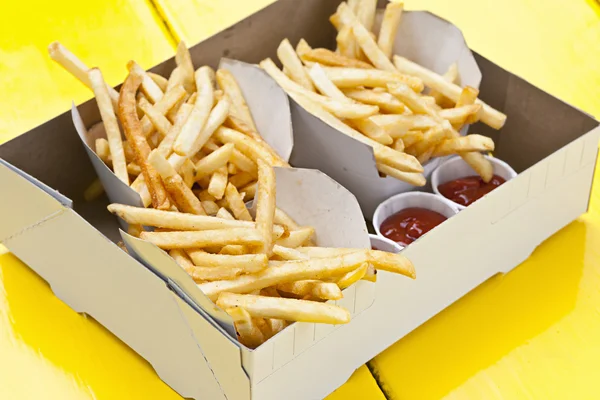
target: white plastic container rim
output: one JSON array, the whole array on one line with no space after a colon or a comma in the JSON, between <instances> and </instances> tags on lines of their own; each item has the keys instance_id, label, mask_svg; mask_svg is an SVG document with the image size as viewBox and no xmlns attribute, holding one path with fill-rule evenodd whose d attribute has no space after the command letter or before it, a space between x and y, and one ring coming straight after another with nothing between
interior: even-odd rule
<instances>
[{"instance_id":1,"label":"white plastic container rim","mask_svg":"<svg viewBox=\"0 0 600 400\"><path fill-rule=\"evenodd\" d=\"M386 200L379 205L374 213L373 222L374 228L378 236L385 238L380 231L381 224L390 216L406 208L417 207L428 209L439 213L443 215L447 218L450 218L458 213L458 209L454 203L440 196L431 193L419 192L409 192L395 195Z\"/></svg>"},{"instance_id":2,"label":"white plastic container rim","mask_svg":"<svg viewBox=\"0 0 600 400\"><path fill-rule=\"evenodd\" d=\"M455 156L444 162L436 168L431 176L431 183L433 192L437 195L450 202L457 207L459 211L464 209L467 207L457 203L445 197L439 192L438 187L441 184L463 177L477 175L477 173L459 156ZM517 173L505 162L497 158L487 156L483 156L492 163L494 170L494 174L503 178L508 181L516 177Z\"/></svg>"},{"instance_id":3,"label":"white plastic container rim","mask_svg":"<svg viewBox=\"0 0 600 400\"><path fill-rule=\"evenodd\" d=\"M369 234L370 239L372 248L379 250L388 252L393 253L398 253L405 247L385 237L373 234Z\"/></svg>"}]
</instances>

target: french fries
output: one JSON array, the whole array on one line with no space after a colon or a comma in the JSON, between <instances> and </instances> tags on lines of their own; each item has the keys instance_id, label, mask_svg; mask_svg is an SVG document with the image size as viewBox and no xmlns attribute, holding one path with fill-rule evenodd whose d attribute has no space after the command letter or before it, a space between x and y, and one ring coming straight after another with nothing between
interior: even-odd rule
<instances>
[{"instance_id":1,"label":"french fries","mask_svg":"<svg viewBox=\"0 0 600 400\"><path fill-rule=\"evenodd\" d=\"M112 166L116 176L127 185L129 185L129 176L127 170L127 165L121 135L117 120L111 101L109 92L107 86L99 69L95 68L88 71L88 78L94 92L96 99L105 128L112 161Z\"/></svg>"},{"instance_id":2,"label":"french fries","mask_svg":"<svg viewBox=\"0 0 600 400\"><path fill-rule=\"evenodd\" d=\"M129 74L122 87L118 104L119 116L124 128L125 135L132 148L135 153L136 162L142 169L144 180L148 186L153 206L159 209L169 209L171 205L162 181L159 174L153 168L148 161L148 157L150 153L150 148L142 132L140 122L137 115L135 94L142 82L142 78L134 71Z\"/></svg>"},{"instance_id":3,"label":"french fries","mask_svg":"<svg viewBox=\"0 0 600 400\"><path fill-rule=\"evenodd\" d=\"M318 302L292 299L265 297L267 296L242 295L229 293L222 293L217 300L217 305L224 309L235 307L240 307L248 311L249 314L254 317L271 318L307 322L337 324L344 324L350 322L350 315L348 311L340 307Z\"/></svg>"},{"instance_id":4,"label":"french fries","mask_svg":"<svg viewBox=\"0 0 600 400\"><path fill-rule=\"evenodd\" d=\"M276 167L290 166L261 137L239 86L230 72L201 67L195 71L187 48L181 42L177 48L176 67L168 78L146 72L133 61L128 64L129 73L119 93L108 87L97 69L88 70L81 61L58 45L54 46L55 58L95 92L107 136L96 141L96 153L126 184L139 193L145 208L111 203L107 209L129 224L129 233L166 251L208 297L231 316L242 344L255 348L295 321L338 324L350 322L350 312L326 301L343 299L342 290L362 279L372 279L376 268L415 278L414 266L402 255L386 255L376 251L357 249L330 249L315 247L315 227L301 225L276 205ZM286 75L273 66L284 78L291 91L306 97L336 123L347 127L347 134L362 138L375 149L377 161L392 174L418 174L422 169L414 157L386 146L399 141L369 118L379 115L379 106L406 112L407 107L388 93L387 99L374 90L352 87L354 91L367 90L377 94L374 104L347 96L325 68L349 67L359 70L379 71L363 60L352 59L321 49L314 51L305 43L294 50L289 42L283 42L278 53L288 71ZM453 121L464 123L476 112L465 96L463 105L453 112ZM386 71L384 76L375 76L381 89L402 74ZM368 25L373 15L370 6L361 9L360 20ZM252 212L246 207L249 199L256 200ZM353 47L360 50L350 25ZM399 80L416 83L420 81L409 77ZM123 128L126 141L120 136L119 123ZM316 62L329 59L325 67ZM98 192L96 183L90 192ZM317 61L308 68L311 58Z\"/></svg>"},{"instance_id":5,"label":"french fries","mask_svg":"<svg viewBox=\"0 0 600 400\"><path fill-rule=\"evenodd\" d=\"M404 7L402 1L391 1L386 5L379 33L372 32L376 5L375 0L349 0L341 3L330 19L337 32L337 51L313 47L302 38L296 48L296 55L292 54L292 44L286 39L279 45L278 56L286 72L280 70L269 58L259 64L288 94L307 111L339 131L373 148L377 168L381 176L389 176L416 186L423 186L427 182L421 173L424 165L432 158L458 154L487 182L493 175L492 164L479 153L495 148L491 139L476 134L462 139L459 132L464 125L480 121L498 130L504 125L506 116L478 99L478 90L458 86L458 65L453 63L445 74L441 76L405 58L392 54ZM376 107L374 109L360 108L359 105ZM304 69L298 68L300 60L305 65ZM427 87L429 95L422 94ZM309 76L312 86L306 82Z\"/></svg>"}]
</instances>

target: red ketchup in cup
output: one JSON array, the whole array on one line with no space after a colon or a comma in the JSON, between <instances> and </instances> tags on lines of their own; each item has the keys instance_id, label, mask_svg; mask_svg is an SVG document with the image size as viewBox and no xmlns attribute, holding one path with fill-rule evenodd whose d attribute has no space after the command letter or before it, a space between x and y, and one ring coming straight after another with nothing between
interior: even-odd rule
<instances>
[{"instance_id":1,"label":"red ketchup in cup","mask_svg":"<svg viewBox=\"0 0 600 400\"><path fill-rule=\"evenodd\" d=\"M401 210L385 219L379 228L382 235L387 238L396 242L401 245L406 246L408 245L444 221L448 218L439 213L428 209L416 207L409 207Z\"/></svg>"},{"instance_id":2,"label":"red ketchup in cup","mask_svg":"<svg viewBox=\"0 0 600 400\"><path fill-rule=\"evenodd\" d=\"M493 175L492 179L488 183L484 182L482 178L478 176L469 176L460 178L438 185L437 188L440 194L452 201L463 206L467 206L484 196L507 181L505 179L497 175Z\"/></svg>"}]
</instances>

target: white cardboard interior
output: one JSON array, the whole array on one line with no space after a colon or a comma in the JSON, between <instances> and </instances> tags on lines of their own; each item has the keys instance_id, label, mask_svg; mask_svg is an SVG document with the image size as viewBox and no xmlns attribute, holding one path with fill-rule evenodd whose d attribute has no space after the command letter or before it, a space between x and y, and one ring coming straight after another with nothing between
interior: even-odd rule
<instances>
[{"instance_id":1,"label":"white cardboard interior","mask_svg":"<svg viewBox=\"0 0 600 400\"><path fill-rule=\"evenodd\" d=\"M0 157L75 200L74 206L93 226L81 218L54 194L15 169L0 165L0 241L48 282L57 296L78 312L88 313L153 365L160 377L183 396L198 399L287 399L292 400L321 399L343 383L355 369L493 275L507 272L526 259L539 243L587 210L600 134L597 121L536 88L477 54L477 63L482 70L481 99L510 116L504 129L498 133L476 124L477 132L493 137L497 144L496 154L521 174L404 249L406 255L414 261L418 273L415 281L381 271L376 285L368 284L364 287L377 289L377 301L361 313L357 294L352 322L342 326L295 324L258 351L241 350L169 287L168 283L133 259L106 238L118 230L116 222L105 210L106 199L87 204L77 200L94 174L77 138L68 112L0 147ZM196 65L207 59L215 64L225 50L233 57L255 62L272 55L283 36L295 41L304 36L312 46L329 46L334 36L326 21L340 0L281 0L191 50ZM81 105L82 115L94 116L95 103ZM153 70L168 73L174 64L171 59ZM350 143L342 143L351 150L360 151ZM500 246L504 249L501 257L494 257ZM331 153L329 158L344 158L341 154ZM308 23L289 24L290 19ZM64 180L66 170L71 179Z\"/></svg>"}]
</instances>

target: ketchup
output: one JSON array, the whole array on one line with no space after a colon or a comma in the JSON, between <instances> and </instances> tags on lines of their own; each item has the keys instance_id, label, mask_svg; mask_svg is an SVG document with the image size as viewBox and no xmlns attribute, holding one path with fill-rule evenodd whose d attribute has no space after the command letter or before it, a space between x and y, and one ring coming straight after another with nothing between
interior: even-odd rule
<instances>
[{"instance_id":1,"label":"ketchup","mask_svg":"<svg viewBox=\"0 0 600 400\"><path fill-rule=\"evenodd\" d=\"M383 221L380 227L380 231L382 235L404 246L406 246L438 225L448 219L441 214L431 210L422 208L406 208L392 215Z\"/></svg>"},{"instance_id":2,"label":"ketchup","mask_svg":"<svg viewBox=\"0 0 600 400\"><path fill-rule=\"evenodd\" d=\"M469 176L450 181L440 185L438 187L439 192L445 197L460 205L467 206L479 199L490 192L497 187L505 183L505 179L494 174L489 183L484 182L482 178L478 176Z\"/></svg>"}]
</instances>

